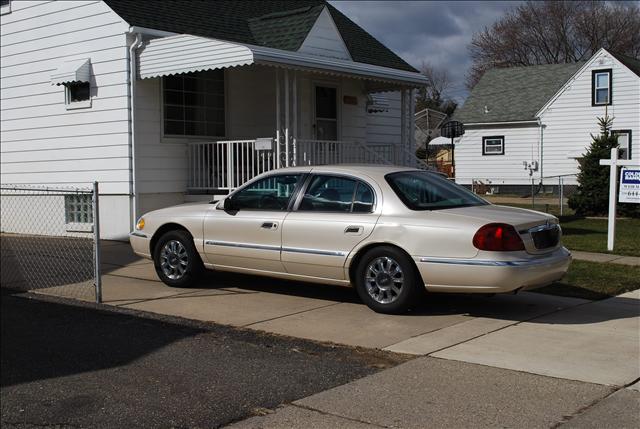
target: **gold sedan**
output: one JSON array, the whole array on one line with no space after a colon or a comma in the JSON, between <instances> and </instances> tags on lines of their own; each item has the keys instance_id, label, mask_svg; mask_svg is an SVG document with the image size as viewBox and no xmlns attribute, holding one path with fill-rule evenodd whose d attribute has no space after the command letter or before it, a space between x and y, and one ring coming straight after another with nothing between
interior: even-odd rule
<instances>
[{"instance_id":1,"label":"gold sedan","mask_svg":"<svg viewBox=\"0 0 640 429\"><path fill-rule=\"evenodd\" d=\"M407 168L380 166L320 166L276 170L255 178L219 202L187 204L154 211L143 215L129 238L137 255L153 259L158 276L169 286L188 287L194 283L204 268L339 285L353 285L364 302L376 312L401 313L417 303L423 290L439 292L488 293L510 292L543 286L559 279L566 273L571 260L570 254L561 244L561 230L556 217L535 211L494 205L435 173Z\"/></svg>"}]
</instances>

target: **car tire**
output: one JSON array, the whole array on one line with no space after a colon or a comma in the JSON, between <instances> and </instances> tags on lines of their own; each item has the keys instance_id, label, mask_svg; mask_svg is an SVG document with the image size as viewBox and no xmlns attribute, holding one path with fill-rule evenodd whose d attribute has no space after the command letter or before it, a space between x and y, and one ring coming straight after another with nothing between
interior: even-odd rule
<instances>
[{"instance_id":1,"label":"car tire","mask_svg":"<svg viewBox=\"0 0 640 429\"><path fill-rule=\"evenodd\" d=\"M196 249L192 238L186 231L180 230L173 230L162 235L155 246L153 258L155 270L160 279L169 286L174 287L191 287L197 282L203 270L203 265L199 254Z\"/></svg>"},{"instance_id":2,"label":"car tire","mask_svg":"<svg viewBox=\"0 0 640 429\"><path fill-rule=\"evenodd\" d=\"M379 313L392 314L399 314L408 311L419 302L424 293L424 285L417 271L413 262L406 254L397 248L389 246L381 246L368 250L360 259L355 270L355 288L362 301L373 310Z\"/></svg>"}]
</instances>

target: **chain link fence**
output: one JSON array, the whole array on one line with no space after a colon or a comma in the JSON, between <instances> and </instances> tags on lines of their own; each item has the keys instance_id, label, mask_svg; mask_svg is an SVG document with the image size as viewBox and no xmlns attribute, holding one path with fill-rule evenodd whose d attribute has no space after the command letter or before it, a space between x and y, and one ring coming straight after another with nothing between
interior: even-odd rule
<instances>
[{"instance_id":1,"label":"chain link fence","mask_svg":"<svg viewBox=\"0 0 640 429\"><path fill-rule=\"evenodd\" d=\"M573 214L568 205L568 199L577 189L577 174L566 174L545 177L541 180L535 177L530 184L523 184L517 185L505 184L505 178L473 178L470 187L472 191L497 204L511 205L533 209L562 216Z\"/></svg>"},{"instance_id":2,"label":"chain link fence","mask_svg":"<svg viewBox=\"0 0 640 429\"><path fill-rule=\"evenodd\" d=\"M32 291L77 299L101 301L99 263L99 224L97 192L98 186L95 182L93 187L81 188L47 187L31 185L0 185L0 220L1 283L3 288L26 291Z\"/></svg>"}]
</instances>

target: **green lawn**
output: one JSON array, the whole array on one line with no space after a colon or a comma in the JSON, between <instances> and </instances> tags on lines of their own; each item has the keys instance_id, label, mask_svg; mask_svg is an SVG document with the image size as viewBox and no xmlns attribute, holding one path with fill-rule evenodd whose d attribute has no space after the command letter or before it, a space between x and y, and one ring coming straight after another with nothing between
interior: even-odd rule
<instances>
[{"instance_id":1,"label":"green lawn","mask_svg":"<svg viewBox=\"0 0 640 429\"><path fill-rule=\"evenodd\" d=\"M576 250L594 252L607 252L606 248L607 240L607 219L562 218L560 222L563 230L563 241L565 246L572 250ZM616 222L616 236L613 253L616 254L634 256L640 256L640 219L618 219Z\"/></svg>"},{"instance_id":2,"label":"green lawn","mask_svg":"<svg viewBox=\"0 0 640 429\"><path fill-rule=\"evenodd\" d=\"M582 261L573 261L567 274L561 281L545 287L533 290L536 292L559 296L574 297L594 300L607 298L640 288L640 267L634 266L619 265L610 263L601 263Z\"/></svg>"},{"instance_id":3,"label":"green lawn","mask_svg":"<svg viewBox=\"0 0 640 429\"><path fill-rule=\"evenodd\" d=\"M572 217L572 211L565 206L564 211L564 217L559 218L563 231L563 241L565 246L571 250L607 253L607 218L592 219ZM616 223L616 237L613 254L617 254L629 256L640 256L640 219L618 219ZM535 210L559 216L559 205L536 205ZM496 204L531 209L531 204L509 203L498 203Z\"/></svg>"}]
</instances>

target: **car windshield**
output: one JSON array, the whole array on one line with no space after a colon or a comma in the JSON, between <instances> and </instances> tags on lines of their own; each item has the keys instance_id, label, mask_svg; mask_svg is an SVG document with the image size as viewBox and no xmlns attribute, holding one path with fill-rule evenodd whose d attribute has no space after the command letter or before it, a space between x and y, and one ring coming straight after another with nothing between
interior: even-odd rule
<instances>
[{"instance_id":1,"label":"car windshield","mask_svg":"<svg viewBox=\"0 0 640 429\"><path fill-rule=\"evenodd\" d=\"M436 210L472 206L487 205L489 203L468 190L441 176L433 173L420 171L404 171L402 172L392 173L385 176L387 181L398 196L408 208L412 210Z\"/></svg>"}]
</instances>

